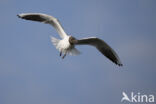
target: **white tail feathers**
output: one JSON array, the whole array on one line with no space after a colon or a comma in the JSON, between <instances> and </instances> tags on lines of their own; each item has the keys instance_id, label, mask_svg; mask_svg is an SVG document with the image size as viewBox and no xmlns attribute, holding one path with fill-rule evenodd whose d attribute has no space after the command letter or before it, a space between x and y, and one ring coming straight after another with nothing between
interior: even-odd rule
<instances>
[{"instance_id":1,"label":"white tail feathers","mask_svg":"<svg viewBox=\"0 0 156 104\"><path fill-rule=\"evenodd\" d=\"M51 36L50 35L51 41L53 44L53 45L57 47L58 44L60 40L55 38Z\"/></svg>"},{"instance_id":2,"label":"white tail feathers","mask_svg":"<svg viewBox=\"0 0 156 104\"><path fill-rule=\"evenodd\" d=\"M56 48L57 49L61 52L65 54L67 54L75 56L80 54L80 52L75 48L68 49L64 49L62 48L60 43L62 43L60 41L62 40L57 39L54 37L50 36L51 40L51 41Z\"/></svg>"},{"instance_id":3,"label":"white tail feathers","mask_svg":"<svg viewBox=\"0 0 156 104\"><path fill-rule=\"evenodd\" d=\"M71 55L75 56L80 54L80 51L79 51L75 48L71 49L68 51L69 56L70 55Z\"/></svg>"}]
</instances>

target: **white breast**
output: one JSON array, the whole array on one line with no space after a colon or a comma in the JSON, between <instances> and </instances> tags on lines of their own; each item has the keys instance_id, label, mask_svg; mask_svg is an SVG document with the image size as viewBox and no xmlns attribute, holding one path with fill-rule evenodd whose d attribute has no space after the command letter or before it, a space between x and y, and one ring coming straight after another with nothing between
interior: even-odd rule
<instances>
[{"instance_id":1,"label":"white breast","mask_svg":"<svg viewBox=\"0 0 156 104\"><path fill-rule=\"evenodd\" d=\"M69 49L71 45L70 46L69 40L69 36L65 37L64 39L60 40L56 48L61 52L62 51L64 53Z\"/></svg>"}]
</instances>

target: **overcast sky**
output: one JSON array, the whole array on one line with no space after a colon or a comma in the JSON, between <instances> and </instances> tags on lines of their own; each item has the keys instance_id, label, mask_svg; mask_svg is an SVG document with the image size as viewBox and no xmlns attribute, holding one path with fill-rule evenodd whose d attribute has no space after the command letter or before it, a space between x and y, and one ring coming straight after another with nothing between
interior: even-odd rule
<instances>
[{"instance_id":1,"label":"overcast sky","mask_svg":"<svg viewBox=\"0 0 156 104\"><path fill-rule=\"evenodd\" d=\"M122 93L124 90L129 96L131 92L145 94L152 94L156 96L156 45L156 0L0 0L0 77L0 104L121 104ZM51 15L59 19L68 35L72 35L77 38L91 37L94 36L102 39L110 45L118 54L124 66L122 67L118 67L106 58L92 46L76 46L82 53L78 56L67 56L63 60L59 57L59 53L52 44L50 40L50 36L59 37L54 28L45 24L19 19L16 15L20 13L28 13L26 12L45 13Z\"/></svg>"}]
</instances>

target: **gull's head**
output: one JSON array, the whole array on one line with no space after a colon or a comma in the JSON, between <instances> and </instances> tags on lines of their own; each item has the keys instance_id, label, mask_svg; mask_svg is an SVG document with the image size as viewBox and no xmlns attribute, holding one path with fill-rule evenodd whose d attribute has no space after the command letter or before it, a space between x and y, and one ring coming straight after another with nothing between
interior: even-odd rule
<instances>
[{"instance_id":1,"label":"gull's head","mask_svg":"<svg viewBox=\"0 0 156 104\"><path fill-rule=\"evenodd\" d=\"M77 43L77 39L74 37L70 36L69 38L69 42L72 46L73 45Z\"/></svg>"}]
</instances>

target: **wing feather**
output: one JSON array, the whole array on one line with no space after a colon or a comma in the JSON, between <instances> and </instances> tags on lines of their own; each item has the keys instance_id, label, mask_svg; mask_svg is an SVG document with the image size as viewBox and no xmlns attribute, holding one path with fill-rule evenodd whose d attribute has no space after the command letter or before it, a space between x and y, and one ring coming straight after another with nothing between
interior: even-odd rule
<instances>
[{"instance_id":1,"label":"wing feather","mask_svg":"<svg viewBox=\"0 0 156 104\"><path fill-rule=\"evenodd\" d=\"M116 64L120 66L122 66L122 64L117 54L116 53L107 43L100 39L95 37L90 37L92 38L87 38L78 40L76 44L79 45L90 45L94 46L105 56L109 59Z\"/></svg>"},{"instance_id":2,"label":"wing feather","mask_svg":"<svg viewBox=\"0 0 156 104\"><path fill-rule=\"evenodd\" d=\"M51 25L56 29L62 39L63 38L66 36L67 36L67 35L64 30L59 21L54 17L46 14L38 13L24 13L16 15L20 18L27 20L29 20L41 22L46 23Z\"/></svg>"}]
</instances>

